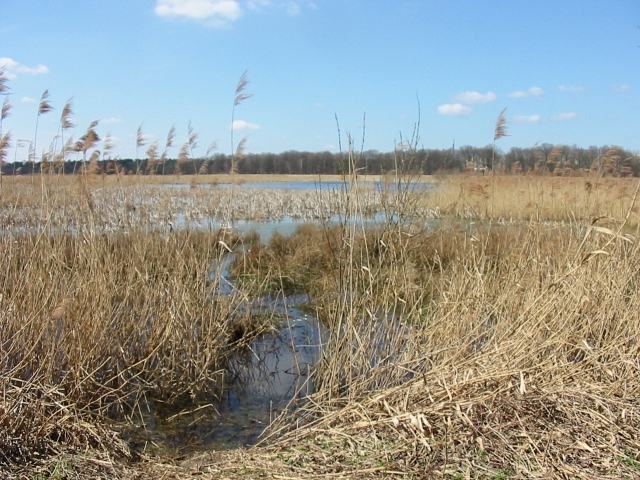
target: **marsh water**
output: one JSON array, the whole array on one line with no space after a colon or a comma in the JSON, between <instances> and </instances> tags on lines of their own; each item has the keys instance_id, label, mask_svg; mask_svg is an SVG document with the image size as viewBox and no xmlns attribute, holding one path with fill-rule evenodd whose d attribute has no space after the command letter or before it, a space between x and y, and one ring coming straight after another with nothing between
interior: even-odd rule
<instances>
[{"instance_id":1,"label":"marsh water","mask_svg":"<svg viewBox=\"0 0 640 480\"><path fill-rule=\"evenodd\" d=\"M263 313L280 319L271 330L256 337L249 346L235 354L228 367L228 380L219 398L213 397L196 405L188 401L183 404L175 404L168 408L147 403L143 404L134 429L126 429L125 436L134 449L151 450L168 454L181 454L209 449L219 450L250 446L258 442L265 429L281 414L297 408L299 401L315 390L310 374L312 367L320 357L327 332L314 315L303 309L308 301L307 295L267 296L254 299L250 306L252 313ZM212 265L212 275L219 276L218 290L220 294L230 294L234 287L228 269L235 255L231 253L224 258L220 265Z\"/></svg>"},{"instance_id":2,"label":"marsh water","mask_svg":"<svg viewBox=\"0 0 640 480\"><path fill-rule=\"evenodd\" d=\"M142 450L150 449L171 454L192 452L207 449L219 450L254 445L267 426L286 410L290 411L297 406L296 401L313 392L314 387L309 375L310 369L318 359L322 348L322 342L326 335L323 328L313 316L294 306L287 306L288 319L271 332L257 337L246 351L240 353L231 361L230 370L232 379L223 392L221 397L186 409L176 404L170 409L157 409L148 404L135 431L128 434L129 440L134 448ZM280 301L282 306L303 298L294 298Z\"/></svg>"},{"instance_id":3,"label":"marsh water","mask_svg":"<svg viewBox=\"0 0 640 480\"><path fill-rule=\"evenodd\" d=\"M170 408L160 408L150 404L143 405L136 428L126 435L134 448L142 450L151 449L168 453L185 453L208 449L220 450L252 445L258 442L266 428L282 413L296 408L300 401L315 390L310 374L313 366L321 356L323 343L329 334L316 318L304 308L308 300L304 295L280 296L276 297L267 296L255 299L250 307L254 313L276 314L281 320L273 326L272 330L255 338L249 347L232 358L228 370L230 380L224 388L220 398L214 398L196 405L187 402L183 405L174 405ZM241 220L225 225L215 219L209 219L203 227L211 229L228 228L241 235L256 231L263 242L267 242L277 232L288 236L308 220L287 218L268 222ZM342 182L275 182L255 184L243 183L240 188L287 189L334 189L345 188ZM220 265L214 265L212 269L219 277L219 294L230 294L233 288L233 282L227 269L235 254L228 254ZM365 218L349 219L369 227L389 219L382 212ZM174 225L178 228L186 226L185 219L178 217ZM337 217L325 220L329 225L344 220ZM174 184L168 186L178 188L189 186Z\"/></svg>"},{"instance_id":4,"label":"marsh water","mask_svg":"<svg viewBox=\"0 0 640 480\"><path fill-rule=\"evenodd\" d=\"M218 187L227 188L231 186L242 188L277 189L286 190L316 190L325 191L350 189L349 182L335 181L293 181L291 182L247 182L235 184L227 183L223 183L211 185L207 184L199 184L198 187ZM388 188L397 189L399 184L392 182L370 181L363 181L358 184L360 188L370 188L379 189ZM433 184L429 182L412 182L407 183L405 182L400 182L400 188L420 189L429 188L433 188ZM191 184L164 184L168 187L179 188L191 188Z\"/></svg>"}]
</instances>

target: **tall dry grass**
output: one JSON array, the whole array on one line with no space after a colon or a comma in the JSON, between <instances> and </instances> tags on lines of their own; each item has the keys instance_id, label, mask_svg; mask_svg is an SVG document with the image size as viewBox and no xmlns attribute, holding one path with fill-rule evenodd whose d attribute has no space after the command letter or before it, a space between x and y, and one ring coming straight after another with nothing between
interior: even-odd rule
<instances>
[{"instance_id":1,"label":"tall dry grass","mask_svg":"<svg viewBox=\"0 0 640 480\"><path fill-rule=\"evenodd\" d=\"M436 229L424 229L420 223L397 222L399 211L372 230L353 220L332 228L303 227L292 238L277 238L252 250L236 267L236 274L271 279L266 285L287 285L310 292L318 315L330 327L330 337L313 377L317 391L295 415L281 419L262 455L244 465L259 468L261 458L274 462L284 475L302 476L323 474L353 476L413 475L419 478L635 478L640 470L640 406L637 401L640 390L640 320L640 258L636 203L638 183L604 178L566 179L495 177L495 199L481 177L448 178L449 185L424 195L406 191L408 212L417 201L439 209L446 217ZM350 191L351 214L358 213L358 200L353 187ZM395 197L394 208L402 207L396 191L387 192ZM209 465L205 454L197 459L201 466Z\"/></svg>"},{"instance_id":2,"label":"tall dry grass","mask_svg":"<svg viewBox=\"0 0 640 480\"><path fill-rule=\"evenodd\" d=\"M105 229L100 209L92 195L97 187L85 175L78 184L48 186L46 179L41 185L22 184L3 197L2 212L11 220L3 224L0 235L0 366L2 393L0 400L0 470L22 464L33 465L66 449L98 448L101 458L111 453L125 460L131 455L106 426L107 419L132 420L152 403L187 405L216 398L225 386L228 362L235 352L268 326L269 318L251 315L246 294L236 289L222 294L221 283L224 256L239 238L217 231L184 228L172 230L146 222L122 221L117 229ZM131 203L130 209L140 209L140 203Z\"/></svg>"},{"instance_id":3,"label":"tall dry grass","mask_svg":"<svg viewBox=\"0 0 640 480\"><path fill-rule=\"evenodd\" d=\"M436 205L443 216L475 220L491 219L503 222L523 221L530 222L562 222L575 224L588 223L597 217L604 221L622 221L626 218L626 226L637 226L640 221L640 205L633 204L637 183L637 179L604 177L594 172L580 177L568 177L501 175L492 176L468 175L441 177L437 188L431 190L425 200L425 205L435 209Z\"/></svg>"}]
</instances>

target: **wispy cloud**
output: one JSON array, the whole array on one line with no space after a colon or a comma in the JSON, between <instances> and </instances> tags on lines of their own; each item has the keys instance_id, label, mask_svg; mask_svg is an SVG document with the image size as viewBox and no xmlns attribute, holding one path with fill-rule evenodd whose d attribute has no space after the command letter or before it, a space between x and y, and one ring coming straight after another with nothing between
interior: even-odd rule
<instances>
[{"instance_id":1,"label":"wispy cloud","mask_svg":"<svg viewBox=\"0 0 640 480\"><path fill-rule=\"evenodd\" d=\"M7 57L0 57L0 68L4 68L6 71L6 78L13 79L17 78L17 74L23 74L36 75L48 73L49 71L48 67L42 64L38 64L38 65L34 67L30 67L23 65L11 58Z\"/></svg>"},{"instance_id":2,"label":"wispy cloud","mask_svg":"<svg viewBox=\"0 0 640 480\"><path fill-rule=\"evenodd\" d=\"M285 8L286 13L291 16L295 16L300 14L301 13L301 9L299 5L295 2L288 2Z\"/></svg>"},{"instance_id":3,"label":"wispy cloud","mask_svg":"<svg viewBox=\"0 0 640 480\"><path fill-rule=\"evenodd\" d=\"M247 3L248 8L252 10L259 10L262 8L270 6L272 4L271 0L249 0Z\"/></svg>"},{"instance_id":4,"label":"wispy cloud","mask_svg":"<svg viewBox=\"0 0 640 480\"><path fill-rule=\"evenodd\" d=\"M27 96L23 96L25 97L22 97L21 102L28 103L33 103L37 102L37 100L33 98Z\"/></svg>"},{"instance_id":5,"label":"wispy cloud","mask_svg":"<svg viewBox=\"0 0 640 480\"><path fill-rule=\"evenodd\" d=\"M482 94L478 92L470 91L466 91L452 97L451 101L458 103L469 104L481 104L493 102L498 98L493 92L487 92L486 94Z\"/></svg>"},{"instance_id":6,"label":"wispy cloud","mask_svg":"<svg viewBox=\"0 0 640 480\"><path fill-rule=\"evenodd\" d=\"M612 91L618 93L625 93L631 90L631 88L629 85L623 84L621 85L613 85L611 88Z\"/></svg>"},{"instance_id":7,"label":"wispy cloud","mask_svg":"<svg viewBox=\"0 0 640 480\"><path fill-rule=\"evenodd\" d=\"M537 114L532 114L534 115L517 115L513 117L514 122L517 123L537 123L541 121L541 116Z\"/></svg>"},{"instance_id":8,"label":"wispy cloud","mask_svg":"<svg viewBox=\"0 0 640 480\"><path fill-rule=\"evenodd\" d=\"M524 98L534 96L540 96L544 93L542 89L538 87L532 87L525 91L518 91L508 94L509 97L514 98Z\"/></svg>"},{"instance_id":9,"label":"wispy cloud","mask_svg":"<svg viewBox=\"0 0 640 480\"><path fill-rule=\"evenodd\" d=\"M276 8L282 10L290 16L296 16L302 13L302 9L298 3L299 2L291 1L286 2L267 0L249 0L247 3L247 7L251 10L259 12L264 10L267 8ZM317 9L317 5L310 3L306 5L310 9Z\"/></svg>"},{"instance_id":10,"label":"wispy cloud","mask_svg":"<svg viewBox=\"0 0 640 480\"><path fill-rule=\"evenodd\" d=\"M235 120L232 125L232 129L235 130L256 130L261 128L261 126L257 124L253 124L245 121L243 120Z\"/></svg>"},{"instance_id":11,"label":"wispy cloud","mask_svg":"<svg viewBox=\"0 0 640 480\"><path fill-rule=\"evenodd\" d=\"M163 17L185 17L190 19L203 21L205 24L213 26L224 26L236 20L243 14L239 3L235 0L157 0L155 11L156 14Z\"/></svg>"},{"instance_id":12,"label":"wispy cloud","mask_svg":"<svg viewBox=\"0 0 640 480\"><path fill-rule=\"evenodd\" d=\"M585 90L585 87L577 85L571 86L564 85L560 85L559 84L558 89L562 91L581 92Z\"/></svg>"},{"instance_id":13,"label":"wispy cloud","mask_svg":"<svg viewBox=\"0 0 640 480\"><path fill-rule=\"evenodd\" d=\"M460 103L456 103L452 104L443 104L438 107L438 113L445 116L468 116L472 113L472 109L469 107Z\"/></svg>"},{"instance_id":14,"label":"wispy cloud","mask_svg":"<svg viewBox=\"0 0 640 480\"><path fill-rule=\"evenodd\" d=\"M572 120L578 117L578 116L576 112L563 112L558 114L551 116L551 120L556 121L563 121Z\"/></svg>"},{"instance_id":15,"label":"wispy cloud","mask_svg":"<svg viewBox=\"0 0 640 480\"><path fill-rule=\"evenodd\" d=\"M324 108L325 104L321 102L317 102L315 105L316 108Z\"/></svg>"},{"instance_id":16,"label":"wispy cloud","mask_svg":"<svg viewBox=\"0 0 640 480\"><path fill-rule=\"evenodd\" d=\"M109 124L110 123L119 123L123 122L123 120L119 118L113 117L112 117L105 119L101 119L100 122L103 123Z\"/></svg>"}]
</instances>

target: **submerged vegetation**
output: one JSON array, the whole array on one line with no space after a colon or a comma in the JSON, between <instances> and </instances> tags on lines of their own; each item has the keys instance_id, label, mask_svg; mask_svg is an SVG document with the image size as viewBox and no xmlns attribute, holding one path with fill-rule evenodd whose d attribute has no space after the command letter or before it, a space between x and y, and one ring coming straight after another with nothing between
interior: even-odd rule
<instances>
[{"instance_id":1,"label":"submerged vegetation","mask_svg":"<svg viewBox=\"0 0 640 480\"><path fill-rule=\"evenodd\" d=\"M637 178L616 178L603 167L571 177L558 177L541 170L524 175L481 175L472 167L462 175L433 177L429 186L416 181L416 142L396 154L392 170L373 184L358 170L362 157L351 151L345 154L341 188L303 192L195 185L191 188L162 187L116 170L110 179L100 173L93 154L72 177L41 168L33 177L6 176L0 185L0 382L0 473L6 477L207 478L298 478L324 476L351 478L636 478L640 473L640 221ZM237 355L255 355L251 341L277 326L284 313L253 309L255 298L276 298L291 293L305 293L307 307L327 328L320 357L309 373L313 393L276 416L268 412L269 425L257 447L174 456L131 447L126 434L154 404L179 415L213 405L233 380L232 364ZM238 220L275 221L293 218L308 221L292 235L240 235L233 227ZM88 133L82 145L85 157L95 138ZM202 171L199 182L211 182Z\"/></svg>"}]
</instances>

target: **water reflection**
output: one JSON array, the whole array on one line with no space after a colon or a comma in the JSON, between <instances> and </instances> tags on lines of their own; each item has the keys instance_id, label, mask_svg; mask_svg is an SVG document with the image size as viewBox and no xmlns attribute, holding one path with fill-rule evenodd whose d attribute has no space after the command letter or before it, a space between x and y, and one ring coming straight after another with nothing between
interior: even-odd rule
<instances>
[{"instance_id":1,"label":"water reflection","mask_svg":"<svg viewBox=\"0 0 640 480\"><path fill-rule=\"evenodd\" d=\"M271 422L286 409L296 408L294 402L313 392L313 383L309 377L311 368L320 357L323 343L329 335L314 316L304 312L296 303L307 299L301 295L287 298L265 298L251 307L256 311L268 304L278 312L284 312L287 318L270 332L257 337L249 346L232 359L229 367L230 381L225 387L221 399L211 399L196 406L176 405L170 408L149 403L143 406L139 426L135 432L128 432L127 437L134 449L159 451L170 454L191 452L206 449L227 449L251 445L257 442L260 435Z\"/></svg>"}]
</instances>

